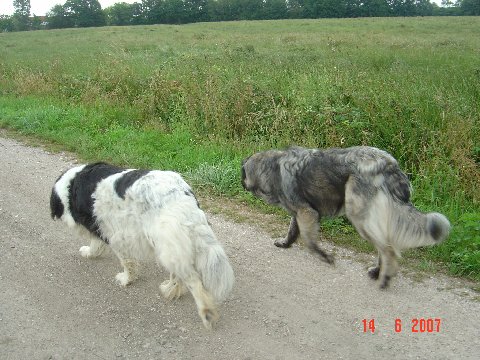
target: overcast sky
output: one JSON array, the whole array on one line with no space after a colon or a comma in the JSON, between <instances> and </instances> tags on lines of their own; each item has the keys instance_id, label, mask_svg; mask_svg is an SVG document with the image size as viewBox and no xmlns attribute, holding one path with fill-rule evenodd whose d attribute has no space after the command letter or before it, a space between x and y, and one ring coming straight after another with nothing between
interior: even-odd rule
<instances>
[{"instance_id":1,"label":"overcast sky","mask_svg":"<svg viewBox=\"0 0 480 360\"><path fill-rule=\"evenodd\" d=\"M49 11L56 5L59 4L63 5L67 0L30 0L31 8L31 15L44 16ZM12 15L14 11L13 4L13 0L0 0L0 15ZM100 3L103 9L112 5L117 2L123 2L132 3L137 2L141 3L141 0L99 0ZM429 0L439 5L441 4L441 0Z\"/></svg>"},{"instance_id":2,"label":"overcast sky","mask_svg":"<svg viewBox=\"0 0 480 360\"><path fill-rule=\"evenodd\" d=\"M31 10L31 15L43 16L53 8L57 4L63 5L67 0L30 0ZM12 15L14 11L13 0L0 0L0 14L5 15ZM115 3L120 2L132 3L137 2L141 3L141 0L99 0L100 3L103 9L112 5Z\"/></svg>"}]
</instances>

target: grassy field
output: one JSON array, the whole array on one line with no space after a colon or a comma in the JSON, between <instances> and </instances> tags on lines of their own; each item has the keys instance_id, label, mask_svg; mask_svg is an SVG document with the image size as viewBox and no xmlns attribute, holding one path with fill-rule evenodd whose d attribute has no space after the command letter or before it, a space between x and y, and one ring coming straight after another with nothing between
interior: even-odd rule
<instances>
[{"instance_id":1,"label":"grassy field","mask_svg":"<svg viewBox=\"0 0 480 360\"><path fill-rule=\"evenodd\" d=\"M435 210L445 213L455 226L449 240L441 246L412 253L428 260L445 264L451 272L480 280L480 17L443 18L387 18L326 20L299 20L209 23L174 26L169 25L58 30L0 34L0 125L49 142L76 153L86 160L106 160L129 166L168 168L182 172L195 187L256 204L241 188L239 181L239 163L243 157L259 150L295 144L310 147L343 147L362 144L380 147L392 153L411 177L414 188L414 203L422 210ZM332 222L328 226L344 231L345 223Z\"/></svg>"}]
</instances>

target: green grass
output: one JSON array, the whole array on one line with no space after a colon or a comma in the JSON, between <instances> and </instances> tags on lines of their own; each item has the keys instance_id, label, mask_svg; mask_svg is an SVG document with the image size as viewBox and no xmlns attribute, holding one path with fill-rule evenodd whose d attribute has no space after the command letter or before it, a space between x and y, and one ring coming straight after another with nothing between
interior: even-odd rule
<instances>
[{"instance_id":1,"label":"green grass","mask_svg":"<svg viewBox=\"0 0 480 360\"><path fill-rule=\"evenodd\" d=\"M418 256L448 265L452 272L480 280L480 237L478 227L468 225L480 223L480 17L443 18L392 18L266 21L210 23L175 26L169 25L58 30L0 34L0 125L54 143L78 154L85 160L105 160L128 166L168 168L182 172L194 186L259 205L241 190L239 179L239 162L245 156L257 150L294 144L310 147L346 146L363 144L380 147L392 153L411 177L414 190L413 202L422 210L435 210L446 214L455 226L449 240L439 247L420 251ZM328 228L342 232L346 225L342 221L328 223ZM468 223L463 218L470 213Z\"/></svg>"}]
</instances>

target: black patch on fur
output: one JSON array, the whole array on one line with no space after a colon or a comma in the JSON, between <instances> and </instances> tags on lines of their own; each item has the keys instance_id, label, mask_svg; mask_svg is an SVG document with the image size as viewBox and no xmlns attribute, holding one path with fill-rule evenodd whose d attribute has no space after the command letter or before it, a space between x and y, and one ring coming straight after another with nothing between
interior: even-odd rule
<instances>
[{"instance_id":1,"label":"black patch on fur","mask_svg":"<svg viewBox=\"0 0 480 360\"><path fill-rule=\"evenodd\" d=\"M400 202L406 203L410 203L410 183L408 177L396 166L388 166L384 171L384 175L386 183L387 188L392 196Z\"/></svg>"},{"instance_id":2,"label":"black patch on fur","mask_svg":"<svg viewBox=\"0 0 480 360\"><path fill-rule=\"evenodd\" d=\"M345 185L351 172L329 152L316 152L307 163L306 162L296 175L296 181L298 185L297 193L302 194L303 200L319 213L320 217L329 216L336 216L344 206L345 194Z\"/></svg>"},{"instance_id":3,"label":"black patch on fur","mask_svg":"<svg viewBox=\"0 0 480 360\"><path fill-rule=\"evenodd\" d=\"M92 195L95 191L97 186L100 181L114 174L124 171L124 169L104 163L96 163L88 165L73 178L69 187L69 205L71 214L75 222L82 225L92 233L99 237L107 243L109 240L103 237L96 223L96 220L93 214L93 200Z\"/></svg>"},{"instance_id":4,"label":"black patch on fur","mask_svg":"<svg viewBox=\"0 0 480 360\"><path fill-rule=\"evenodd\" d=\"M443 230L441 226L435 221L431 221L429 227L428 232L429 230L430 234L435 241L440 241L443 234Z\"/></svg>"},{"instance_id":5,"label":"black patch on fur","mask_svg":"<svg viewBox=\"0 0 480 360\"><path fill-rule=\"evenodd\" d=\"M51 214L52 219L60 219L64 212L64 206L60 198L55 190L56 189L52 189L50 200L50 204Z\"/></svg>"},{"instance_id":6,"label":"black patch on fur","mask_svg":"<svg viewBox=\"0 0 480 360\"><path fill-rule=\"evenodd\" d=\"M198 200L195 195L191 190L186 190L188 191L184 191L185 195L190 196L192 196L195 200L198 208L200 208L200 204L199 204Z\"/></svg>"},{"instance_id":7,"label":"black patch on fur","mask_svg":"<svg viewBox=\"0 0 480 360\"><path fill-rule=\"evenodd\" d=\"M150 170L133 170L124 174L119 178L115 182L114 187L117 195L123 199L125 199L125 194L128 189L138 180L150 172Z\"/></svg>"}]
</instances>

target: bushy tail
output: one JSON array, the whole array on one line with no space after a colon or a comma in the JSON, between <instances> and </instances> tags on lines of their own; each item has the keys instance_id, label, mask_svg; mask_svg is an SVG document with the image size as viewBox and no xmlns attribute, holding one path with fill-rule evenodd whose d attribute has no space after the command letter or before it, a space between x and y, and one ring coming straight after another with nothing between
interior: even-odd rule
<instances>
[{"instance_id":1,"label":"bushy tail","mask_svg":"<svg viewBox=\"0 0 480 360\"><path fill-rule=\"evenodd\" d=\"M447 218L442 214L434 212L428 213L419 212L412 204L405 205L393 206L396 208L391 215L391 221L392 227L390 233L392 237L392 241L397 248L404 249L439 244L447 238L449 234L451 226Z\"/></svg>"},{"instance_id":2,"label":"bushy tail","mask_svg":"<svg viewBox=\"0 0 480 360\"><path fill-rule=\"evenodd\" d=\"M227 298L233 287L234 283L234 274L226 253L208 225L204 225L202 230L198 231L198 236L196 240L196 246L197 250L195 262L195 267L201 276L204 287L213 297L218 304Z\"/></svg>"},{"instance_id":3,"label":"bushy tail","mask_svg":"<svg viewBox=\"0 0 480 360\"><path fill-rule=\"evenodd\" d=\"M378 232L373 233L381 234L380 237L386 237L399 249L404 249L429 245L434 245L442 242L448 237L451 226L447 218L439 213L422 213L410 203L411 187L408 177L400 169L397 162L390 154L375 148L361 147L350 155L351 159L356 165L358 173L357 183L363 185L371 194L379 190L379 194L383 193L385 197L377 196L375 202L371 205L376 218L371 220L380 223Z\"/></svg>"},{"instance_id":4,"label":"bushy tail","mask_svg":"<svg viewBox=\"0 0 480 360\"><path fill-rule=\"evenodd\" d=\"M392 219L393 229L391 229L396 244L400 247L407 248L438 244L445 240L449 234L451 226L447 218L442 214L434 212L428 213L424 213L415 208L410 201L411 191L411 186L407 176L400 170L397 164L391 163L385 167L383 174L385 179L385 186L386 190L390 195L394 204L393 207Z\"/></svg>"}]
</instances>

